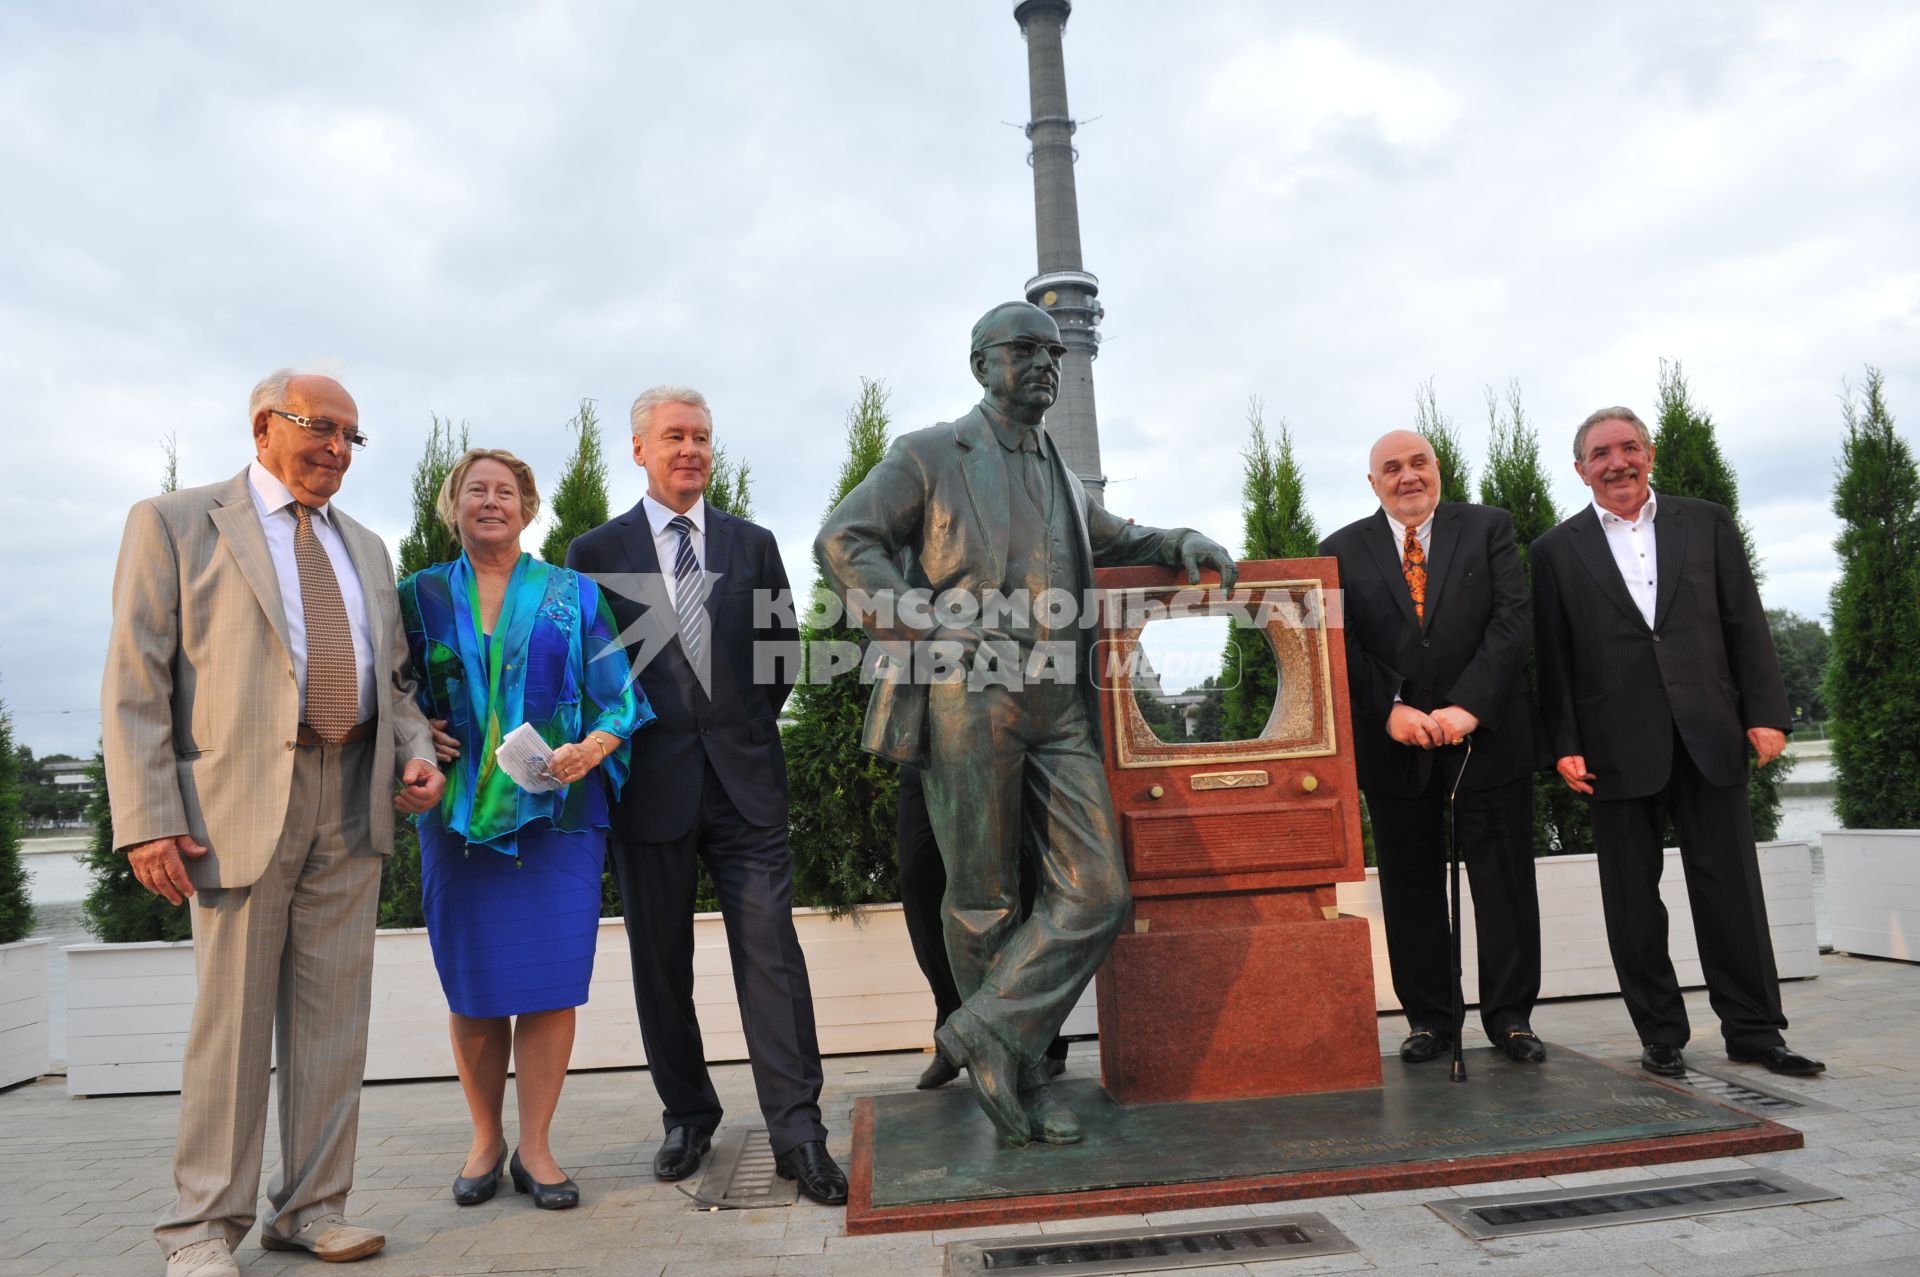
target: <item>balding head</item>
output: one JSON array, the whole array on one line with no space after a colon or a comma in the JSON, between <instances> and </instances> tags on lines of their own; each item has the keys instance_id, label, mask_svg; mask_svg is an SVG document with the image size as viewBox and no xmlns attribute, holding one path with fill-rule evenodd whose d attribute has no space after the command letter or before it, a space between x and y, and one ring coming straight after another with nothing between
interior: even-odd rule
<instances>
[{"instance_id":1,"label":"balding head","mask_svg":"<svg viewBox=\"0 0 1920 1277\"><path fill-rule=\"evenodd\" d=\"M1394 430L1381 437L1370 451L1368 481L1388 514L1404 526L1418 526L1424 522L1439 502L1442 478L1433 447L1423 435L1409 430Z\"/></svg>"},{"instance_id":2,"label":"balding head","mask_svg":"<svg viewBox=\"0 0 1920 1277\"><path fill-rule=\"evenodd\" d=\"M250 397L250 423L259 462L283 482L299 503L316 508L325 504L336 494L353 457L349 437L358 435L359 420L356 402L338 381L329 376L280 369L257 384Z\"/></svg>"}]
</instances>

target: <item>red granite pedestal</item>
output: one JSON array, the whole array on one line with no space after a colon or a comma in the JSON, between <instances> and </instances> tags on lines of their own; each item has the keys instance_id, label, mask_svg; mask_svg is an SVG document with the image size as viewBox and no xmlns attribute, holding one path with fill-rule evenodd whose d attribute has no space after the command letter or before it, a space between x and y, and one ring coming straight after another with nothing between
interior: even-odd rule
<instances>
[{"instance_id":1,"label":"red granite pedestal","mask_svg":"<svg viewBox=\"0 0 1920 1277\"><path fill-rule=\"evenodd\" d=\"M1139 899L1133 933L1120 936L1097 981L1104 1088L1122 1104L1273 1096L1376 1087L1380 1084L1368 924L1354 917L1325 917L1312 892L1292 891L1223 897Z\"/></svg>"}]
</instances>

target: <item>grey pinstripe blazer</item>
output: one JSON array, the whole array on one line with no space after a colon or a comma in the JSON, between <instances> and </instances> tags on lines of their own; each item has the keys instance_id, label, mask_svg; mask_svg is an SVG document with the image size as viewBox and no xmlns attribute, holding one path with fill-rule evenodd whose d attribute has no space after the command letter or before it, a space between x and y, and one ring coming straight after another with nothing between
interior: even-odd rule
<instances>
[{"instance_id":1,"label":"grey pinstripe blazer","mask_svg":"<svg viewBox=\"0 0 1920 1277\"><path fill-rule=\"evenodd\" d=\"M128 516L114 581L112 626L102 688L103 746L116 848L188 832L211 852L187 865L195 887L248 887L261 876L278 843L289 802L300 701L277 577L243 472L227 482L157 496L137 503ZM333 513L368 603L371 635L385 667L376 671L376 726L369 816L372 847L384 856L392 850L392 779L411 757L433 758L429 729L413 698L413 683L388 554L382 540L335 508Z\"/></svg>"}]
</instances>

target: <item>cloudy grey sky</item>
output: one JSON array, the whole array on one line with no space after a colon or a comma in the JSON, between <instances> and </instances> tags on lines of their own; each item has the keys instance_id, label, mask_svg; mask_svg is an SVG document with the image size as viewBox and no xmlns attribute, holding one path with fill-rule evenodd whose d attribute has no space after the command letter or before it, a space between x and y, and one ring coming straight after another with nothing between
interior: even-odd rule
<instances>
[{"instance_id":1,"label":"cloudy grey sky","mask_svg":"<svg viewBox=\"0 0 1920 1277\"><path fill-rule=\"evenodd\" d=\"M707 390L723 444L753 465L758 516L778 533L796 581L841 457L843 419L864 375L885 380L899 429L951 417L977 397L964 360L968 325L1034 273L1031 184L1017 123L1027 118L1024 46L1005 0L934 3L107 4L81 1L0 9L0 427L9 497L0 530L0 693L36 750L92 748L113 561L126 506L158 486L161 436L177 434L183 483L223 480L246 463L245 391L286 362L335 367L358 399L372 446L356 460L340 504L395 542L407 522L406 480L434 412L556 473L574 405L591 397L616 432L636 391L669 379ZM1377 433L1411 422L1416 386L1430 376L1477 462L1485 447L1484 387L1517 379L1557 472L1563 514L1583 495L1565 458L1572 424L1603 402L1651 407L1660 357L1679 358L1739 472L1775 604L1819 615L1836 569L1828 504L1844 381L1883 367L1896 413L1920 421L1920 9L1906 3L1302 4L1081 0L1065 44L1078 140L1084 247L1109 312L1096 380L1111 506L1144 522L1194 525L1234 544L1246 400L1289 422L1323 530L1368 513L1364 451ZM616 465L615 504L638 499L641 474Z\"/></svg>"}]
</instances>

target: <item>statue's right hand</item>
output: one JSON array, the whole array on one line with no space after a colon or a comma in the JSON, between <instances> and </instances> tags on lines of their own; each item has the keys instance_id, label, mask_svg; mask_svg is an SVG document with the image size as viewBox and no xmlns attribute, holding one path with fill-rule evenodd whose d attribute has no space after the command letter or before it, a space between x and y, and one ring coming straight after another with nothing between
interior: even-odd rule
<instances>
[{"instance_id":1,"label":"statue's right hand","mask_svg":"<svg viewBox=\"0 0 1920 1277\"><path fill-rule=\"evenodd\" d=\"M208 849L187 835L162 838L133 846L126 851L130 866L142 886L176 906L182 904L195 890L187 874L183 857L198 858L207 854Z\"/></svg>"}]
</instances>

